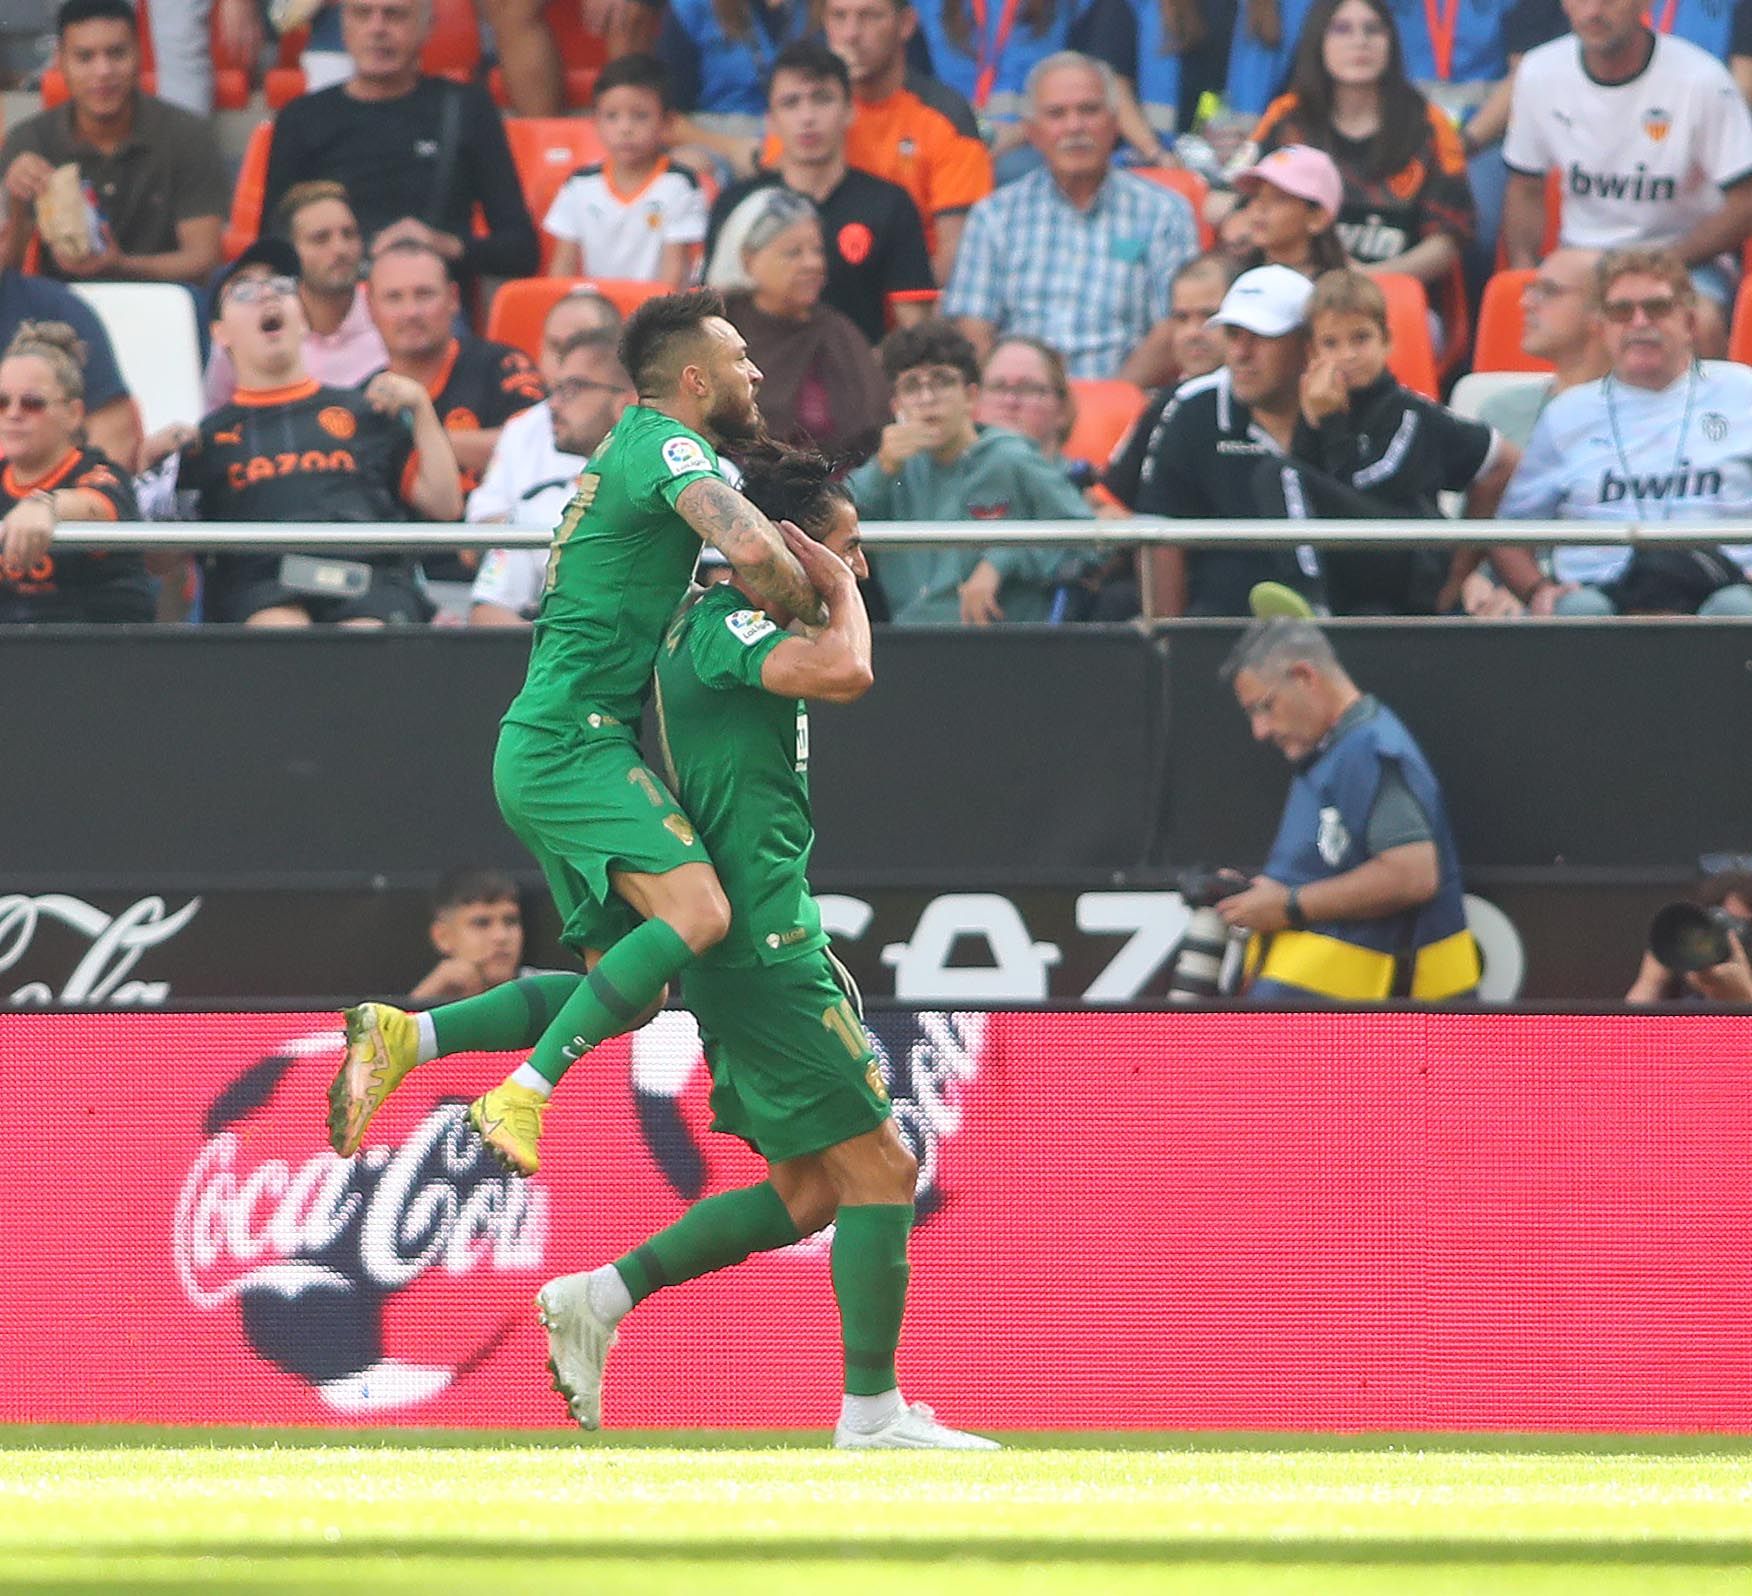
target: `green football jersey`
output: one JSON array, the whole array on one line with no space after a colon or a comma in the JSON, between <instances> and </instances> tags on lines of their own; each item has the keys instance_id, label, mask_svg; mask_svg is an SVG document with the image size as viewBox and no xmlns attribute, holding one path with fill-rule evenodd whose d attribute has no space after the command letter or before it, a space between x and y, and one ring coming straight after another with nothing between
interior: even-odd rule
<instances>
[{"instance_id":1,"label":"green football jersey","mask_svg":"<svg viewBox=\"0 0 1752 1596\"><path fill-rule=\"evenodd\" d=\"M674 508L675 499L691 483L723 472L715 449L701 435L655 410L629 406L589 460L553 539L525 684L504 719L538 727L621 724L635 731L649 689L653 664L666 625L684 594L701 550L701 540Z\"/></svg>"},{"instance_id":2,"label":"green football jersey","mask_svg":"<svg viewBox=\"0 0 1752 1596\"><path fill-rule=\"evenodd\" d=\"M760 686L762 663L786 635L733 586L716 586L673 622L659 654L655 676L658 726L672 790L699 831L717 869L731 909L732 923L727 938L699 958L702 964L774 963L823 947L828 943L806 877L814 839L808 785L809 722L804 701L775 695Z\"/></svg>"}]
</instances>

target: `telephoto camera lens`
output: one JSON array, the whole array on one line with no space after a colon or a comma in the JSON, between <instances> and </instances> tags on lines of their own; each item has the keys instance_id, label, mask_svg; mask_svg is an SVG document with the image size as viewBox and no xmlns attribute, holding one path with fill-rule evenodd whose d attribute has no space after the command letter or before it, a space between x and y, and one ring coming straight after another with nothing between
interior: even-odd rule
<instances>
[{"instance_id":1,"label":"telephoto camera lens","mask_svg":"<svg viewBox=\"0 0 1752 1596\"><path fill-rule=\"evenodd\" d=\"M1190 1003L1214 999L1220 996L1220 979L1230 933L1228 925L1214 908L1204 906L1194 911L1178 948L1167 990L1168 1001L1176 1003Z\"/></svg>"}]
</instances>

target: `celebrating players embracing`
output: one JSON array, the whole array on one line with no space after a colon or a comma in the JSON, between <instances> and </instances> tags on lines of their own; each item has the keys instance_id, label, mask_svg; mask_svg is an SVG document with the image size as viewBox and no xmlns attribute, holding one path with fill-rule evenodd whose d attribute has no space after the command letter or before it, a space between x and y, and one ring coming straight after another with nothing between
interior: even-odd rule
<instances>
[{"instance_id":1,"label":"celebrating players embracing","mask_svg":"<svg viewBox=\"0 0 1752 1596\"><path fill-rule=\"evenodd\" d=\"M584 1429L600 1425L602 1370L622 1316L651 1293L788 1245L835 1222L830 1271L841 1320L846 1393L834 1442L843 1448L991 1448L995 1443L939 1425L927 1407L905 1405L897 1388L895 1357L904 1310L917 1164L895 1129L884 1083L848 977L833 958L806 878L812 847L806 700L850 701L871 685L869 623L855 578L867 574L851 499L821 458L770 447L746 459L744 492L785 530L828 609L828 625L813 637L789 635L789 606L761 598L739 575L703 595L672 624L656 664L656 696L661 742L672 783L718 864L731 912L730 933L681 973L682 999L697 1017L712 1078L713 1126L749 1142L769 1163L766 1181L713 1195L610 1265L550 1281L538 1295L556 1384Z\"/></svg>"},{"instance_id":2,"label":"celebrating players embracing","mask_svg":"<svg viewBox=\"0 0 1752 1596\"><path fill-rule=\"evenodd\" d=\"M513 1075L469 1106L470 1118L494 1154L521 1175L535 1172L542 1119L549 1095L569 1066L601 1041L636 1027L663 1002L669 981L729 930L730 909L710 857L691 820L639 755L638 729L663 631L685 592L703 540L724 553L747 592L818 625L824 618L821 601L777 527L724 479L717 449L761 434L756 394L761 375L715 293L700 291L649 300L626 324L620 356L639 394L592 457L554 538L526 682L504 717L493 771L501 813L542 867L563 920L561 939L582 955L588 973L534 975L416 1016L377 1002L346 1011L347 1054L330 1091L330 1143L345 1157L357 1151L372 1114L409 1069L430 1058L464 1051L531 1050Z\"/></svg>"}]
</instances>

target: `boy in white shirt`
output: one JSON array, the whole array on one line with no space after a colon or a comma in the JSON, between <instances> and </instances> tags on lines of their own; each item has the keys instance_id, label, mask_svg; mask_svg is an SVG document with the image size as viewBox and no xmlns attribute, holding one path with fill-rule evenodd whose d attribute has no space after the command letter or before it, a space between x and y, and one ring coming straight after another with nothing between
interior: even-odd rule
<instances>
[{"instance_id":1,"label":"boy in white shirt","mask_svg":"<svg viewBox=\"0 0 1752 1596\"><path fill-rule=\"evenodd\" d=\"M658 281L678 290L692 279L707 228L707 206L696 176L670 161L667 152L672 106L667 74L661 62L651 55L631 54L607 64L597 82L594 102L597 128L608 159L575 172L560 189L541 225L558 241L549 275Z\"/></svg>"}]
</instances>

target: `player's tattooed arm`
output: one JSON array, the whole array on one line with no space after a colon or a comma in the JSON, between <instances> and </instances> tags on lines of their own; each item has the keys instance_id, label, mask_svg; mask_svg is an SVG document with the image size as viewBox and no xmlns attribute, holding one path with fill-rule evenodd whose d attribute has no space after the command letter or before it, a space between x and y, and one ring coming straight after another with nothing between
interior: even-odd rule
<instances>
[{"instance_id":1,"label":"player's tattooed arm","mask_svg":"<svg viewBox=\"0 0 1752 1596\"><path fill-rule=\"evenodd\" d=\"M778 528L748 500L717 477L703 477L684 488L675 501L675 508L702 540L722 553L756 597L782 605L807 626L819 627L827 621L827 609L795 556L789 551Z\"/></svg>"}]
</instances>

